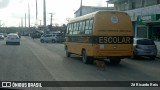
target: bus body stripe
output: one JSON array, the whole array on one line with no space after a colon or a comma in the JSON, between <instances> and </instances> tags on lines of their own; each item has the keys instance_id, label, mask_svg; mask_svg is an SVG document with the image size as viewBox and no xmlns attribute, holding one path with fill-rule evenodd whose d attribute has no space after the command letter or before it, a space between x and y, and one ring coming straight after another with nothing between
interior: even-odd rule
<instances>
[{"instance_id":1,"label":"bus body stripe","mask_svg":"<svg viewBox=\"0 0 160 90\"><path fill-rule=\"evenodd\" d=\"M65 42L70 42L83 43L98 44L133 44L133 36L67 36L67 41Z\"/></svg>"}]
</instances>

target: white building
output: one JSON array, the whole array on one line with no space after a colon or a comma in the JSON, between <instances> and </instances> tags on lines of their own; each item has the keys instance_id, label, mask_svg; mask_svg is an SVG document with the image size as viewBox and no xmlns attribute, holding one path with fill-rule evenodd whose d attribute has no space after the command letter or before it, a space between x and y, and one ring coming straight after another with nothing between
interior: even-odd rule
<instances>
[{"instance_id":1,"label":"white building","mask_svg":"<svg viewBox=\"0 0 160 90\"><path fill-rule=\"evenodd\" d=\"M107 2L114 4L115 8L115 10L126 11L130 16L133 23L133 29L135 33L135 37L141 37L153 39L155 40L160 39L160 0L110 0Z\"/></svg>"},{"instance_id":2,"label":"white building","mask_svg":"<svg viewBox=\"0 0 160 90\"><path fill-rule=\"evenodd\" d=\"M75 15L75 17L81 16L87 14L100 10L114 10L114 7L101 7L87 6L83 6L81 7L74 13Z\"/></svg>"}]
</instances>

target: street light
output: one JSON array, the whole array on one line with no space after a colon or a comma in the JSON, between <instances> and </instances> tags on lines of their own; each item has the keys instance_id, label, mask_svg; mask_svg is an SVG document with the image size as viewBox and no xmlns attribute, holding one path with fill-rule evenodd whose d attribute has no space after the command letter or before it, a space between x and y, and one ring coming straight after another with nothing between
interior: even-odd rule
<instances>
[{"instance_id":1,"label":"street light","mask_svg":"<svg viewBox=\"0 0 160 90\"><path fill-rule=\"evenodd\" d=\"M51 19L50 24L52 27L52 18L54 14L55 13L48 13L51 15Z\"/></svg>"}]
</instances>

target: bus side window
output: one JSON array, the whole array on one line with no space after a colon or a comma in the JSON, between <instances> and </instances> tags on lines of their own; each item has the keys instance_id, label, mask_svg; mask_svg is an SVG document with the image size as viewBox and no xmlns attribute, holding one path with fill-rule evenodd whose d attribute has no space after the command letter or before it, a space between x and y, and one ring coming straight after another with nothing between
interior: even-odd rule
<instances>
[{"instance_id":1,"label":"bus side window","mask_svg":"<svg viewBox=\"0 0 160 90\"><path fill-rule=\"evenodd\" d=\"M84 34L85 22L85 21L81 22L80 23L79 27L80 33L78 34Z\"/></svg>"},{"instance_id":2,"label":"bus side window","mask_svg":"<svg viewBox=\"0 0 160 90\"><path fill-rule=\"evenodd\" d=\"M76 27L77 29L77 24L76 23L72 24L74 25L73 32L73 34L77 34L77 33L76 30L77 32Z\"/></svg>"},{"instance_id":3,"label":"bus side window","mask_svg":"<svg viewBox=\"0 0 160 90\"><path fill-rule=\"evenodd\" d=\"M91 30L92 32L93 24L93 19L90 20L89 30Z\"/></svg>"},{"instance_id":4,"label":"bus side window","mask_svg":"<svg viewBox=\"0 0 160 90\"><path fill-rule=\"evenodd\" d=\"M85 34L89 34L89 29L90 21L88 20L86 20L85 33Z\"/></svg>"},{"instance_id":5,"label":"bus side window","mask_svg":"<svg viewBox=\"0 0 160 90\"><path fill-rule=\"evenodd\" d=\"M85 32L85 21L83 21L82 24L82 28L80 32L80 34L84 34Z\"/></svg>"},{"instance_id":6,"label":"bus side window","mask_svg":"<svg viewBox=\"0 0 160 90\"><path fill-rule=\"evenodd\" d=\"M76 26L77 34L79 34L79 27L80 23L79 22L75 24L78 24Z\"/></svg>"},{"instance_id":7,"label":"bus side window","mask_svg":"<svg viewBox=\"0 0 160 90\"><path fill-rule=\"evenodd\" d=\"M69 33L70 24L67 25L67 30L66 34L70 34Z\"/></svg>"},{"instance_id":8,"label":"bus side window","mask_svg":"<svg viewBox=\"0 0 160 90\"><path fill-rule=\"evenodd\" d=\"M79 32L80 30L79 34L81 34L82 30L83 24L84 23L80 22L79 27Z\"/></svg>"},{"instance_id":9,"label":"bus side window","mask_svg":"<svg viewBox=\"0 0 160 90\"><path fill-rule=\"evenodd\" d=\"M74 24L71 25L72 34L73 34L74 28Z\"/></svg>"},{"instance_id":10,"label":"bus side window","mask_svg":"<svg viewBox=\"0 0 160 90\"><path fill-rule=\"evenodd\" d=\"M73 29L73 24L70 24L69 33L71 35L72 35Z\"/></svg>"},{"instance_id":11,"label":"bus side window","mask_svg":"<svg viewBox=\"0 0 160 90\"><path fill-rule=\"evenodd\" d=\"M93 25L93 19L88 20L86 21L85 34L91 34L92 33Z\"/></svg>"}]
</instances>

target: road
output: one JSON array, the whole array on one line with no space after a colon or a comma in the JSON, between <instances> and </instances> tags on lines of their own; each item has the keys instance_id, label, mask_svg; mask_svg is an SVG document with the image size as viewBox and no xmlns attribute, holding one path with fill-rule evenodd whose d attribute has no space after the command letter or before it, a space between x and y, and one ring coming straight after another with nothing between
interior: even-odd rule
<instances>
[{"instance_id":1,"label":"road","mask_svg":"<svg viewBox=\"0 0 160 90\"><path fill-rule=\"evenodd\" d=\"M5 41L3 40L0 41L0 81L155 81L160 80L160 60L156 59L157 60L150 60L146 58L140 58L136 60L129 59L123 59L120 65L112 65L108 63L105 71L101 71L97 70L95 65L91 64L83 64L81 60L81 57L74 55L73 54L71 58L65 58L64 45L59 43L52 44L54 43L40 43L38 39L34 40L28 37L22 37L21 40L21 45L5 45ZM43 90L75 90L106 90L106 88L110 90L135 90L135 88L129 88L125 87L125 88L112 87L91 88L93 87L82 88L78 87L74 88L60 87L53 87L51 88L41 88ZM159 88L138 88L138 90L159 90ZM34 90L40 90L40 88L32 88ZM27 90L30 88L25 88L23 89Z\"/></svg>"}]
</instances>

